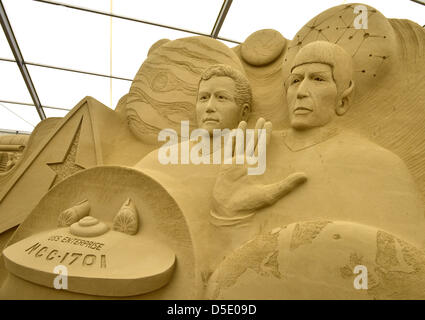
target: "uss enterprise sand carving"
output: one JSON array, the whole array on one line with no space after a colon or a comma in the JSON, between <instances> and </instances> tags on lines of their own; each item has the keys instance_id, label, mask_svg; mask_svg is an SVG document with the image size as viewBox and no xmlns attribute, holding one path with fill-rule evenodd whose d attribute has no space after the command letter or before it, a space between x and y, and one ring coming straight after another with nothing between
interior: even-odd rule
<instances>
[{"instance_id":1,"label":"uss enterprise sand carving","mask_svg":"<svg viewBox=\"0 0 425 320\"><path fill-rule=\"evenodd\" d=\"M0 173L0 239L4 247L0 271L0 297L6 299L102 299L123 297L134 299L425 299L425 293L425 110L425 31L410 20L389 19L367 5L368 28L355 27L356 5L348 4L326 10L307 23L292 40L287 40L276 30L259 30L248 37L241 45L231 48L211 38L193 37L171 41L163 39L154 44L135 77L128 93L112 111L93 98L85 97L64 119L48 119L37 126L17 161ZM160 158L175 151L192 153L213 160L220 148L215 147L213 129L236 129L244 133L254 128L253 144L240 150L243 159L265 152L263 174L247 174L253 163L225 163L222 152L211 163L161 163ZM67 289L55 289L58 264L67 268ZM200 147L197 140L185 141L197 128L205 129L208 147ZM359 265L367 269L367 288L359 289L354 284ZM157 138L163 132L176 132L176 140L165 148ZM180 132L182 122L187 124L185 137ZM229 156L236 160L237 151Z\"/></svg>"}]
</instances>

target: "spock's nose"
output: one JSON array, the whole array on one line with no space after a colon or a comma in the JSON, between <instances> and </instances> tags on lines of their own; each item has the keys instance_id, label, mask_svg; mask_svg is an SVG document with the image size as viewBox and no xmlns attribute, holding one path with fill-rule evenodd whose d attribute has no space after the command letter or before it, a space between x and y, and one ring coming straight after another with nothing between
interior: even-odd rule
<instances>
[{"instance_id":1,"label":"spock's nose","mask_svg":"<svg viewBox=\"0 0 425 320\"><path fill-rule=\"evenodd\" d=\"M309 96L308 85L306 79L302 80L298 87L297 94L297 99L301 99L305 98Z\"/></svg>"}]
</instances>

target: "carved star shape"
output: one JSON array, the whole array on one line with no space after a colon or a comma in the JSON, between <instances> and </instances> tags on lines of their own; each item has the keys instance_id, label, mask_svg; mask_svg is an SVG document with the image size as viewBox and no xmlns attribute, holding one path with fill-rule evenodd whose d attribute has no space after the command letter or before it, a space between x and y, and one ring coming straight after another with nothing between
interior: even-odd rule
<instances>
[{"instance_id":1,"label":"carved star shape","mask_svg":"<svg viewBox=\"0 0 425 320\"><path fill-rule=\"evenodd\" d=\"M81 123L76 132L65 157L63 161L59 162L47 163L50 169L54 171L56 175L49 189L51 189L55 185L62 181L69 176L77 172L85 169L85 168L75 163L79 140L80 135Z\"/></svg>"}]
</instances>

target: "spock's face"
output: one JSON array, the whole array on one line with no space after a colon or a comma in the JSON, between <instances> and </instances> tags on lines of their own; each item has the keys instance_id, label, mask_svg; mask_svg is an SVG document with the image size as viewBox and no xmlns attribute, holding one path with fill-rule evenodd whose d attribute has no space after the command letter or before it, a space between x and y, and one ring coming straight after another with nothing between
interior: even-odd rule
<instances>
[{"instance_id":1,"label":"spock's face","mask_svg":"<svg viewBox=\"0 0 425 320\"><path fill-rule=\"evenodd\" d=\"M243 111L241 107L236 103L235 98L237 93L235 83L233 79L226 76L216 76L206 80L201 80L199 87L196 108L198 127L207 130L212 135L214 129L233 129L237 127L242 118Z\"/></svg>"},{"instance_id":2,"label":"spock's face","mask_svg":"<svg viewBox=\"0 0 425 320\"><path fill-rule=\"evenodd\" d=\"M337 94L337 88L334 80L331 65L320 63L307 63L298 66L293 69L287 81L287 98L289 110L289 115L291 127L297 130L306 130L311 128L324 126L330 122L336 116Z\"/></svg>"}]
</instances>

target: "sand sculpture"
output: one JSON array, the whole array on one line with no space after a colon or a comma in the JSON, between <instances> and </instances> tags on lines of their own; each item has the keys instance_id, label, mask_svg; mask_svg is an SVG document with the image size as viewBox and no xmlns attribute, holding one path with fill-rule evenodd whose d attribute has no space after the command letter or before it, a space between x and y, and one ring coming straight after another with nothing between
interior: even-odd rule
<instances>
[{"instance_id":1,"label":"sand sculpture","mask_svg":"<svg viewBox=\"0 0 425 320\"><path fill-rule=\"evenodd\" d=\"M4 135L0 137L0 172L4 173L11 170L19 160L24 150L28 140L28 136L24 135Z\"/></svg>"},{"instance_id":2,"label":"sand sculpture","mask_svg":"<svg viewBox=\"0 0 425 320\"><path fill-rule=\"evenodd\" d=\"M423 125L425 118L425 31L409 20L388 19L373 8L365 5L368 19L367 30L357 26L355 4L332 7L308 22L290 42L275 30L261 30L252 34L241 45L231 49L214 39L193 37L171 41L163 39L153 45L134 80L129 93L122 98L113 112L91 97L84 98L65 118L44 120L32 134L19 161L0 175L0 239L4 247L0 276L1 298L90 299L125 297L135 299L325 299L425 299L425 201L425 133ZM262 142L266 145L265 172L249 175L252 164L223 163L227 156L214 148L214 129L234 129L245 133L254 128L252 150L246 145L240 150L243 160L253 157L259 161ZM185 153L204 156L196 163L180 161ZM174 143L164 149L158 136L170 137L176 132ZM168 160L172 151L177 150L178 164ZM199 147L198 140L210 142L207 148ZM237 150L226 159L238 159ZM190 135L206 130L190 141ZM161 157L167 158L168 164L161 163Z\"/></svg>"}]
</instances>

